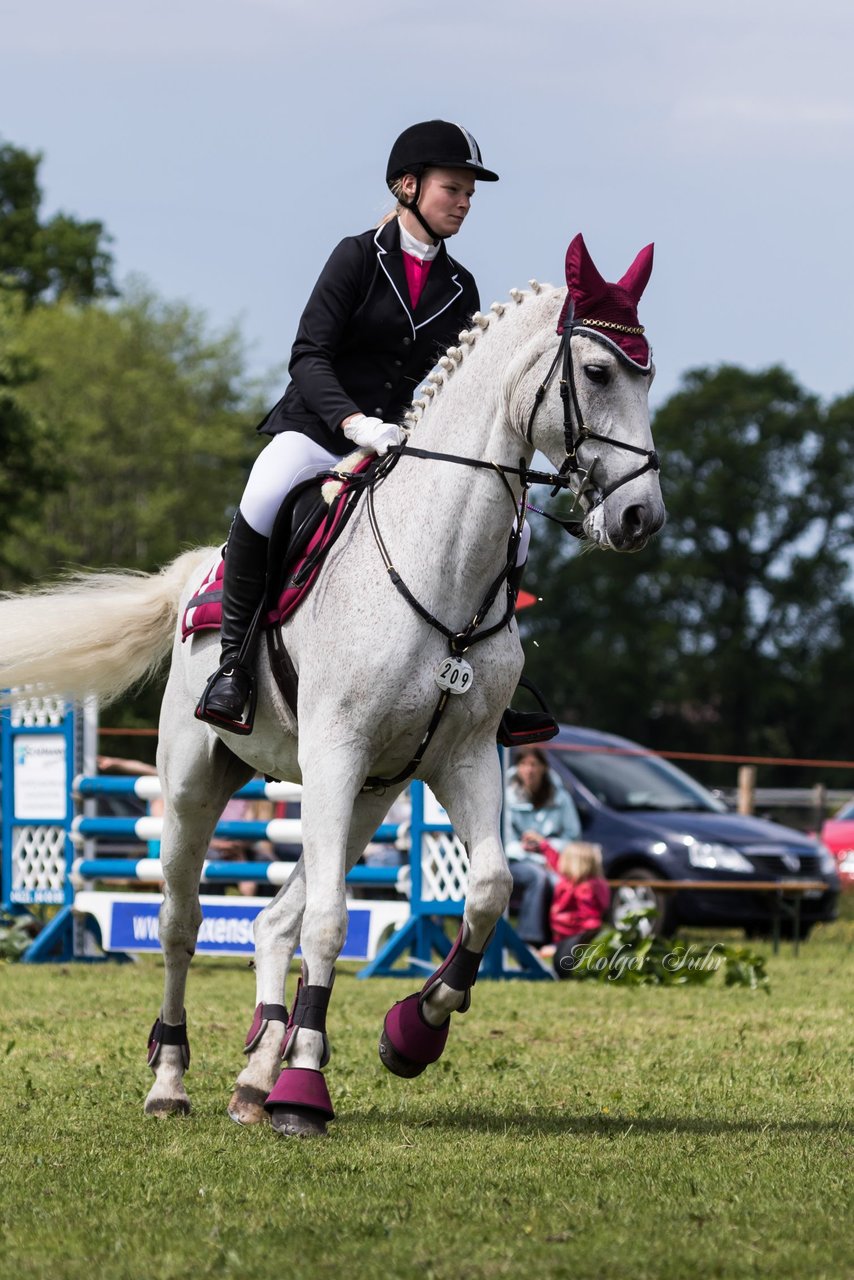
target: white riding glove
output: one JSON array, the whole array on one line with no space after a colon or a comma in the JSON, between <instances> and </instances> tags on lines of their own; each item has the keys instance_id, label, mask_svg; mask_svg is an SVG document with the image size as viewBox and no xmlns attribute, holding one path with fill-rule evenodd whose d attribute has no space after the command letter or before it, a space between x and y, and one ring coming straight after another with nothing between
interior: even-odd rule
<instances>
[{"instance_id":1,"label":"white riding glove","mask_svg":"<svg viewBox=\"0 0 854 1280\"><path fill-rule=\"evenodd\" d=\"M380 418L363 416L348 423L343 429L346 436L358 446L371 449L381 456L385 454L389 448L401 444L406 435L400 426L383 422Z\"/></svg>"}]
</instances>

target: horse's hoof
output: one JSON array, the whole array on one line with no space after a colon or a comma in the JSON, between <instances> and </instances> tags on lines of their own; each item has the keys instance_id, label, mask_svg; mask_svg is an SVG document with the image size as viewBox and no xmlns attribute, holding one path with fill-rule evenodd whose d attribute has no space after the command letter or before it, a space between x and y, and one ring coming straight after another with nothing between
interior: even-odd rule
<instances>
[{"instance_id":1,"label":"horse's hoof","mask_svg":"<svg viewBox=\"0 0 854 1280\"><path fill-rule=\"evenodd\" d=\"M249 1085L237 1085L228 1106L228 1115L232 1120L241 1125L251 1125L264 1122L269 1118L264 1106L268 1093Z\"/></svg>"},{"instance_id":2,"label":"horse's hoof","mask_svg":"<svg viewBox=\"0 0 854 1280\"><path fill-rule=\"evenodd\" d=\"M447 1041L450 1025L450 1016L437 1028L426 1022L421 1009L421 995L416 993L393 1005L386 1015L379 1044L380 1059L387 1068L400 1077L411 1078L419 1075L442 1055Z\"/></svg>"},{"instance_id":3,"label":"horse's hoof","mask_svg":"<svg viewBox=\"0 0 854 1280\"><path fill-rule=\"evenodd\" d=\"M191 1112L191 1105L188 1098L149 1097L145 1102L144 1111L145 1115L157 1118L164 1118L175 1115L188 1116Z\"/></svg>"},{"instance_id":4,"label":"horse's hoof","mask_svg":"<svg viewBox=\"0 0 854 1280\"><path fill-rule=\"evenodd\" d=\"M426 1069L428 1063L415 1063L399 1054L389 1039L384 1028L378 1046L380 1060L385 1067L397 1076L404 1078L413 1078L423 1073Z\"/></svg>"},{"instance_id":5,"label":"horse's hoof","mask_svg":"<svg viewBox=\"0 0 854 1280\"><path fill-rule=\"evenodd\" d=\"M287 1107L276 1107L270 1111L272 1128L276 1133L287 1137L310 1138L329 1136L325 1117L314 1108L293 1106Z\"/></svg>"}]
</instances>

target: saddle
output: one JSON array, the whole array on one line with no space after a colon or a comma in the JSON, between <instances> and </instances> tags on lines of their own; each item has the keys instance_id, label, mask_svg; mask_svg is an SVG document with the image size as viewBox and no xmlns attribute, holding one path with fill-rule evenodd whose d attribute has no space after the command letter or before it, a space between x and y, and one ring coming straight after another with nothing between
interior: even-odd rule
<instances>
[{"instance_id":1,"label":"saddle","mask_svg":"<svg viewBox=\"0 0 854 1280\"><path fill-rule=\"evenodd\" d=\"M298 484L286 497L278 513L269 544L266 595L260 621L261 629L275 629L299 607L315 582L326 555L337 540L354 510L376 455L360 459L350 472L341 475L336 492L325 497L322 491L330 477L327 472ZM198 632L220 629L222 614L222 584L224 561L222 551L186 608L182 621L182 641Z\"/></svg>"}]
</instances>

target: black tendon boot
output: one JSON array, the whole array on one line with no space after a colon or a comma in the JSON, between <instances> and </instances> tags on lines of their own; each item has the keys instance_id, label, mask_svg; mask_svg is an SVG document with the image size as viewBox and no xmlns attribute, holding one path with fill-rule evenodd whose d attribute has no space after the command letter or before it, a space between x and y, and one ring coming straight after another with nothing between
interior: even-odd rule
<instances>
[{"instance_id":1,"label":"black tendon boot","mask_svg":"<svg viewBox=\"0 0 854 1280\"><path fill-rule=\"evenodd\" d=\"M238 510L234 518L225 551L222 601L221 664L209 681L195 713L196 718L244 735L252 732L255 702L254 664L259 620L256 616L262 604L266 582L268 540L249 525Z\"/></svg>"},{"instance_id":2,"label":"black tendon boot","mask_svg":"<svg viewBox=\"0 0 854 1280\"><path fill-rule=\"evenodd\" d=\"M550 712L542 695L535 685L523 676L519 682L519 686L530 691L543 709L538 712L520 712L509 708L504 711L497 733L497 742L506 747L528 745L548 741L558 734L559 726ZM515 565L508 578L508 584L514 595L514 599L518 597L525 565Z\"/></svg>"}]
</instances>

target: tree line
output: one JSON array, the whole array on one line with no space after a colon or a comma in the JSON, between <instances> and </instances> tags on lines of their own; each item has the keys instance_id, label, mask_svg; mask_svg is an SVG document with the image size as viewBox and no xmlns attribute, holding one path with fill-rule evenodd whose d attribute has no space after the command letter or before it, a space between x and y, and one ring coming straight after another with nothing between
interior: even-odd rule
<instances>
[{"instance_id":1,"label":"tree line","mask_svg":"<svg viewBox=\"0 0 854 1280\"><path fill-rule=\"evenodd\" d=\"M669 521L662 532L638 555L584 554L555 526L537 521L525 586L544 599L520 617L530 676L543 687L560 719L627 735L662 749L790 757L853 758L854 614L850 572L854 532L854 393L823 404L780 366L753 372L730 365L689 371L653 419ZM59 214L44 218L38 176L41 156L0 142L0 587L9 590L53 578L70 565L154 570L189 545L221 542L259 443L252 430L275 383L253 383L239 330L212 333L205 316L184 303L165 301L139 280L116 287L109 235L101 222ZM140 692L109 716L112 722L153 723L160 689ZM731 782L732 766L722 766L716 776ZM787 770L780 780L812 782Z\"/></svg>"}]
</instances>

